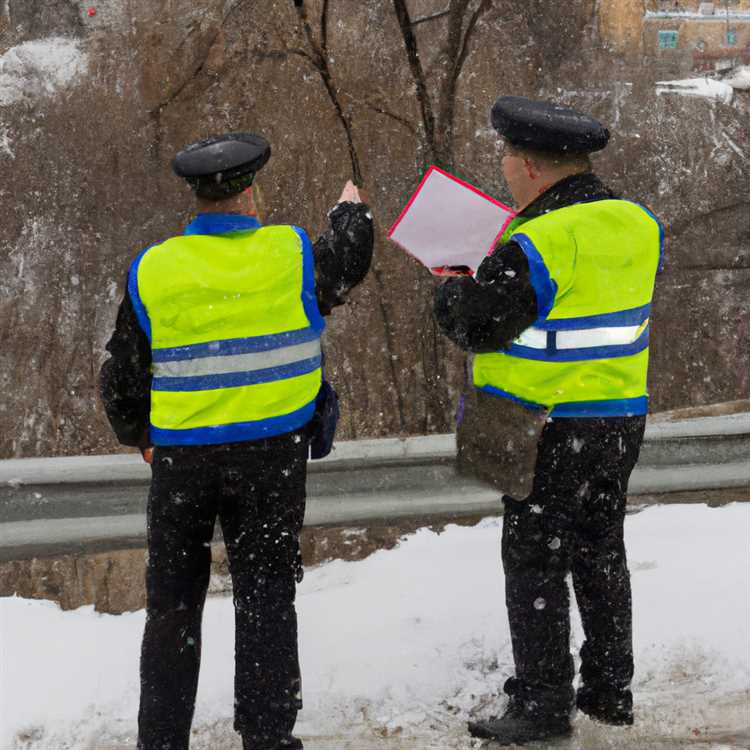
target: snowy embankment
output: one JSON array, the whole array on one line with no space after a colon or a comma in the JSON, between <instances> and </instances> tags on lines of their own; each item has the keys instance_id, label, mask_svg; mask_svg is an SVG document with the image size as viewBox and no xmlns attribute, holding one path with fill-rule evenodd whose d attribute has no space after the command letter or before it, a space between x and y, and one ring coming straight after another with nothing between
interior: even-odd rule
<instances>
[{"instance_id":1,"label":"snowy embankment","mask_svg":"<svg viewBox=\"0 0 750 750\"><path fill-rule=\"evenodd\" d=\"M724 74L721 79L705 77L666 81L660 81L656 83L656 91L657 95L673 94L682 96L703 98L731 104L734 98L735 91L745 91L750 90L750 66L737 66Z\"/></svg>"},{"instance_id":2,"label":"snowy embankment","mask_svg":"<svg viewBox=\"0 0 750 750\"><path fill-rule=\"evenodd\" d=\"M669 94L674 94L682 96L702 98L719 101L729 105L732 101L734 96L734 88L723 81L705 77L670 81L657 81L656 93L660 95Z\"/></svg>"},{"instance_id":3,"label":"snowy embankment","mask_svg":"<svg viewBox=\"0 0 750 750\"><path fill-rule=\"evenodd\" d=\"M503 709L499 690L512 665L499 562L500 520L492 519L470 528L451 526L442 535L424 529L391 551L382 551L361 562L334 562L308 572L298 594L305 707L297 727L310 748L470 748L464 721L477 705L484 714ZM640 722L634 729L602 730L585 719L578 719L575 748L748 747L750 667L750 504L717 509L695 506L652 507L628 518L627 533L635 603L636 699ZM46 602L0 599L0 632L2 681L0 747L28 750L86 750L133 746L138 693L138 658L143 612L120 616L98 615L90 607L67 613ZM203 663L193 748L237 749L231 727L233 636L232 600L215 597L206 604ZM579 645L582 637L577 625L574 638Z\"/></svg>"},{"instance_id":4,"label":"snowy embankment","mask_svg":"<svg viewBox=\"0 0 750 750\"><path fill-rule=\"evenodd\" d=\"M13 47L0 56L0 106L8 106L22 101L31 102L52 95L77 81L86 73L88 66L87 56L78 40L61 37L54 37L27 42Z\"/></svg>"}]
</instances>

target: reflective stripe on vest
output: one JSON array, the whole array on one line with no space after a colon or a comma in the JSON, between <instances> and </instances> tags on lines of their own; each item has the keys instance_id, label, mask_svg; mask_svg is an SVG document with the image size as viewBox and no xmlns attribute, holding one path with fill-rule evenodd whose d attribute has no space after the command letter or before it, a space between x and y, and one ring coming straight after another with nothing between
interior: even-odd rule
<instances>
[{"instance_id":1,"label":"reflective stripe on vest","mask_svg":"<svg viewBox=\"0 0 750 750\"><path fill-rule=\"evenodd\" d=\"M474 356L474 386L491 393L516 400L527 405L551 408L553 416L609 416L647 412L647 378L650 308L656 271L661 256L663 231L653 215L635 204L615 199L568 206L524 222L521 232L509 238L518 243L527 256L540 315L539 319L516 339L507 350Z\"/></svg>"},{"instance_id":2,"label":"reflective stripe on vest","mask_svg":"<svg viewBox=\"0 0 750 750\"><path fill-rule=\"evenodd\" d=\"M291 226L268 226L207 235L193 234L171 239L146 251L133 266L131 292L140 319L144 319L151 335L152 351L151 437L155 445L213 444L251 440L291 432L311 420L322 379L321 335L324 325L315 300L314 263L311 244L303 231Z\"/></svg>"},{"instance_id":3,"label":"reflective stripe on vest","mask_svg":"<svg viewBox=\"0 0 750 750\"><path fill-rule=\"evenodd\" d=\"M648 320L643 325L570 330L548 330L532 327L523 332L513 343L507 353L514 357L552 361L579 361L625 356L638 353L648 346L649 338Z\"/></svg>"},{"instance_id":4,"label":"reflective stripe on vest","mask_svg":"<svg viewBox=\"0 0 750 750\"><path fill-rule=\"evenodd\" d=\"M223 354L222 349L232 349L235 342L210 342L209 346L215 346L216 355L157 362L153 364L154 390L201 390L269 382L307 373L321 367L321 341L317 338L306 343L265 349L254 353L234 354ZM248 343L255 341L248 339Z\"/></svg>"}]
</instances>

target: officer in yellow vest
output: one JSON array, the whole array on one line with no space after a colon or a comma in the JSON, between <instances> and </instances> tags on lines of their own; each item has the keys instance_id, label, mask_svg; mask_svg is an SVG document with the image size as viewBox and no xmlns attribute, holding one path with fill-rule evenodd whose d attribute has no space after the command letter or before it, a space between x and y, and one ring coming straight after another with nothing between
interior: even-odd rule
<instances>
[{"instance_id":1,"label":"officer in yellow vest","mask_svg":"<svg viewBox=\"0 0 750 750\"><path fill-rule=\"evenodd\" d=\"M502 555L506 581L506 596L516 673L504 686L510 700L504 716L469 723L471 734L506 744L518 744L571 734L570 714L575 705L594 719L619 726L633 723L631 683L633 668L630 583L623 538L627 483L639 455L646 420L649 319L655 277L663 250L663 230L654 216L642 205L616 197L592 172L589 154L606 147L610 132L596 120L569 108L518 97L501 97L492 108L492 123L504 140L502 172L520 211L492 254L480 266L475 276L451 279L437 290L435 314L444 333L473 356L472 385L464 400L458 435L460 468L505 491ZM570 650L568 572L572 576L586 639L581 651L581 683L576 696L573 689L574 665Z\"/></svg>"},{"instance_id":2,"label":"officer in yellow vest","mask_svg":"<svg viewBox=\"0 0 750 750\"><path fill-rule=\"evenodd\" d=\"M147 249L134 260L100 379L106 412L121 443L138 447L152 464L153 476L148 505L147 615L141 659L139 750L187 750L199 671L202 611L210 575L210 547L217 515L221 524L232 576L236 619L235 720L245 750L277 750L303 747L292 732L301 703L294 582L301 580L299 540L305 509L306 464L311 441L320 456L329 450L337 408L333 391L324 383L321 344L324 319L368 273L373 248L372 216L350 182L329 217L331 226L314 245L299 226L263 226L255 206L254 176L270 158L270 145L260 136L239 132L189 145L174 161L174 171L189 182L197 197L197 215L182 234Z\"/></svg>"}]
</instances>

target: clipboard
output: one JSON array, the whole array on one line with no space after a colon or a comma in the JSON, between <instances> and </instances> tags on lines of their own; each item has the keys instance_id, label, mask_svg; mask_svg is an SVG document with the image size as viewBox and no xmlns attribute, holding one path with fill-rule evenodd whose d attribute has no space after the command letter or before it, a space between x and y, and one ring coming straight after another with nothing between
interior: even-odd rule
<instances>
[{"instance_id":1,"label":"clipboard","mask_svg":"<svg viewBox=\"0 0 750 750\"><path fill-rule=\"evenodd\" d=\"M497 242L514 217L516 213L509 207L470 184L433 165L427 171L419 185L388 232L388 237L409 254L437 275L444 275L442 267L467 267L473 274L485 257L493 251Z\"/></svg>"}]
</instances>

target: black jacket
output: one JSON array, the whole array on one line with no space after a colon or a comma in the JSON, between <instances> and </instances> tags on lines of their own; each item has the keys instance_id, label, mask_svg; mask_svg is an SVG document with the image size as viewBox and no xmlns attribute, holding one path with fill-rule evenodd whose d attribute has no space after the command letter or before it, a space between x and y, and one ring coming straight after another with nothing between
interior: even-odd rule
<instances>
[{"instance_id":1,"label":"black jacket","mask_svg":"<svg viewBox=\"0 0 750 750\"><path fill-rule=\"evenodd\" d=\"M452 279L437 288L434 308L437 321L444 334L464 350L477 353L497 351L506 347L537 319L537 299L530 280L529 264L521 247L516 242L510 242L499 247L480 265L475 278L463 277ZM592 173L567 177L554 185L518 215L530 219L570 205L617 197Z\"/></svg>"},{"instance_id":2,"label":"black jacket","mask_svg":"<svg viewBox=\"0 0 750 750\"><path fill-rule=\"evenodd\" d=\"M151 349L150 342L138 323L130 296L126 291L118 312L115 330L106 348L110 356L103 364L100 375L100 392L108 418L120 444L145 448L149 446L149 431L151 376ZM316 274L316 295L322 315L329 315L333 308L344 303L349 292L365 278L371 264L374 239L372 216L367 206L363 204L342 203L335 207L329 215L330 227L313 245Z\"/></svg>"}]
</instances>

